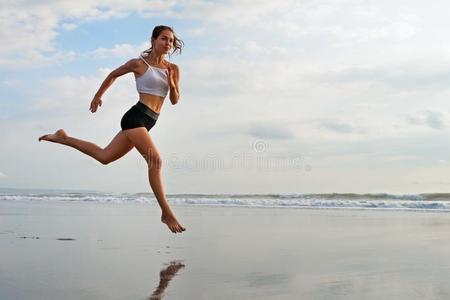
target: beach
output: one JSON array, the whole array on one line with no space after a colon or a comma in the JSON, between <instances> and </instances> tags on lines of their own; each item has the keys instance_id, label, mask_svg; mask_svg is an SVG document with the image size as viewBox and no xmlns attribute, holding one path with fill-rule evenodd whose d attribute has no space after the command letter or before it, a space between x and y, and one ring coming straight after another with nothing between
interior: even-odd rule
<instances>
[{"instance_id":1,"label":"beach","mask_svg":"<svg viewBox=\"0 0 450 300\"><path fill-rule=\"evenodd\" d=\"M21 201L2 200L0 204L0 299L275 299L448 299L450 295L448 280L450 276L450 214L441 212L395 211L346 209L261 208L175 205L174 210L187 231L181 234L173 234L159 221L160 211L156 204L146 204Z\"/></svg>"}]
</instances>

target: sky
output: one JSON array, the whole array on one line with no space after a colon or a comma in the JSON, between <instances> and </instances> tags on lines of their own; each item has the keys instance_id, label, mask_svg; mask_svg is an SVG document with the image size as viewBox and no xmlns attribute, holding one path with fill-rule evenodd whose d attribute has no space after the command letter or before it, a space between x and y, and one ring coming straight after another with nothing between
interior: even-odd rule
<instances>
[{"instance_id":1,"label":"sky","mask_svg":"<svg viewBox=\"0 0 450 300\"><path fill-rule=\"evenodd\" d=\"M450 21L448 14L450 2L435 0L432 5L424 1L296 0L276 1L223 0L147 1L142 0L74 1L2 1L0 5L0 112L0 187L78 189L118 192L149 192L146 164L135 149L121 159L106 166L71 148L37 140L39 136L63 127L69 135L106 146L120 129L120 117L139 100L132 73L120 77L103 97L103 106L93 115L89 110L89 102L108 73L149 47L152 28L159 24L171 25L185 44L182 54L167 58L180 67L180 102L173 106L167 98L157 123L149 133L159 150L163 163L162 175L166 193L423 193L448 192L450 188L449 98L450 94Z\"/></svg>"}]
</instances>

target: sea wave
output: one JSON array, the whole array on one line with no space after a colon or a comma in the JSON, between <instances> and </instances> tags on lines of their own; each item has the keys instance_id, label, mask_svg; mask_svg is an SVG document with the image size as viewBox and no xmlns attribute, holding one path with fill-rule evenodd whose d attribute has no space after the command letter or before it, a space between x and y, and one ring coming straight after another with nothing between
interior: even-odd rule
<instances>
[{"instance_id":1,"label":"sea wave","mask_svg":"<svg viewBox=\"0 0 450 300\"><path fill-rule=\"evenodd\" d=\"M433 211L450 211L450 193L398 194L380 193L374 194L330 193L328 194L178 194L168 195L169 202L176 205L201 206L201 205L216 206L257 207L288 208L364 209L416 210ZM0 192L0 201L40 201L65 202L115 203L120 204L157 203L152 193L113 193L91 192L16 192Z\"/></svg>"}]
</instances>

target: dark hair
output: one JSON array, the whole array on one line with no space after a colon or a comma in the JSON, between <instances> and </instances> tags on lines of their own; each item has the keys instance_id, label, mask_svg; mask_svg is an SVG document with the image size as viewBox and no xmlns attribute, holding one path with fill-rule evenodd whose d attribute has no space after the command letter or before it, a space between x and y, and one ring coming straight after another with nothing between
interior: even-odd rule
<instances>
[{"instance_id":1,"label":"dark hair","mask_svg":"<svg viewBox=\"0 0 450 300\"><path fill-rule=\"evenodd\" d=\"M156 40L158 38L162 31L167 30L171 31L174 36L173 46L173 50L172 53L169 53L169 56L177 51L180 55L181 54L184 43L182 40L177 37L174 31L171 27L163 25L158 25L153 29L151 38ZM145 56L149 54L152 50L152 45L150 48L142 52L142 56Z\"/></svg>"}]
</instances>

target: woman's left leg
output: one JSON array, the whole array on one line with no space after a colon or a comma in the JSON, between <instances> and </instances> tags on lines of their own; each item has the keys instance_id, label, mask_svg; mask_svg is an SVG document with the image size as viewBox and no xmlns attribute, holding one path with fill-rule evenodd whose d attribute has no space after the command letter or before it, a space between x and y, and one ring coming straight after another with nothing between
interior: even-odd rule
<instances>
[{"instance_id":1,"label":"woman's left leg","mask_svg":"<svg viewBox=\"0 0 450 300\"><path fill-rule=\"evenodd\" d=\"M45 135L40 137L38 141L44 140L53 142L69 146L78 150L92 157L101 163L105 165L118 159L130 151L134 146L132 142L124 135L123 131L120 131L106 147L102 148L95 144L88 141L83 140L68 136L64 130L60 129L54 133Z\"/></svg>"}]
</instances>

